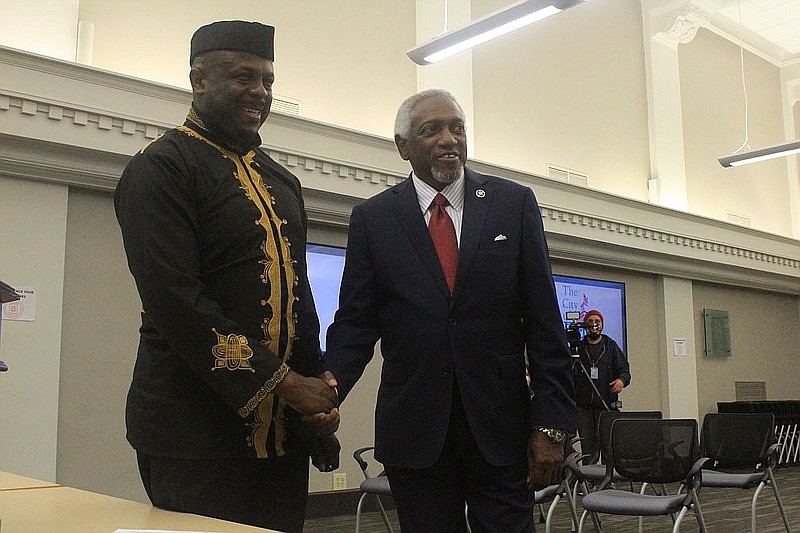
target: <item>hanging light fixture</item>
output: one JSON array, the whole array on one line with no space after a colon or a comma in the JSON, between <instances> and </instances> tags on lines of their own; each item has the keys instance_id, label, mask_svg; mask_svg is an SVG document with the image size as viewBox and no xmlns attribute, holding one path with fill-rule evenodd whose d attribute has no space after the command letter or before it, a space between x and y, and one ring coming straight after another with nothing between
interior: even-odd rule
<instances>
[{"instance_id":1,"label":"hanging light fixture","mask_svg":"<svg viewBox=\"0 0 800 533\"><path fill-rule=\"evenodd\" d=\"M738 9L739 25L740 68L744 99L745 131L745 139L742 145L737 148L731 155L718 158L719 163L724 167L738 166L790 155L800 153L800 140L762 149L752 150L749 145L749 121L748 112L747 89L744 70L744 58L742 32L741 1L739 0L737 5Z\"/></svg>"},{"instance_id":2,"label":"hanging light fixture","mask_svg":"<svg viewBox=\"0 0 800 533\"><path fill-rule=\"evenodd\" d=\"M719 158L718 161L724 167L738 166L790 155L800 153L800 140L767 148L757 150L753 150Z\"/></svg>"},{"instance_id":3,"label":"hanging light fixture","mask_svg":"<svg viewBox=\"0 0 800 533\"><path fill-rule=\"evenodd\" d=\"M466 26L443 34L407 52L408 58L420 65L427 65L451 56L487 41L548 17L575 5L582 3L587 0L523 0L472 22Z\"/></svg>"}]
</instances>

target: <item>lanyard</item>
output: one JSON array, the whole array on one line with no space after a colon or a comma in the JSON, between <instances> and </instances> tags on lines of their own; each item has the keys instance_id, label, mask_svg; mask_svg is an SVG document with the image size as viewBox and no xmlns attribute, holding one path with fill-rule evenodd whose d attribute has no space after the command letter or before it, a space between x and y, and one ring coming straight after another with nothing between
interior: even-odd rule
<instances>
[{"instance_id":1,"label":"lanyard","mask_svg":"<svg viewBox=\"0 0 800 533\"><path fill-rule=\"evenodd\" d=\"M591 366L596 367L605 354L606 350L605 344L603 342L602 350L595 360L594 358L593 360L589 350L588 343L586 349L586 354Z\"/></svg>"}]
</instances>

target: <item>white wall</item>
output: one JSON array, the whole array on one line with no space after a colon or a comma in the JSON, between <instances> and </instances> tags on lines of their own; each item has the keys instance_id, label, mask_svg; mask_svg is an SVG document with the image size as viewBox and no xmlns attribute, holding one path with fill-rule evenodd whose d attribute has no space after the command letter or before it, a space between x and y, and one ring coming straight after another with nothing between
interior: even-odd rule
<instances>
[{"instance_id":1,"label":"white wall","mask_svg":"<svg viewBox=\"0 0 800 533\"><path fill-rule=\"evenodd\" d=\"M413 0L330 1L326 0L276 0L268 2L257 0L237 0L228 2L183 0L81 0L80 19L94 22L94 65L101 68L188 89L188 58L190 37L199 26L216 20L233 19L255 20L276 26L275 46L276 94L299 103L302 116L363 131L392 136L394 111L404 97L416 91L416 71L412 62L401 59L400 52L413 47L415 36L415 12Z\"/></svg>"},{"instance_id":2,"label":"white wall","mask_svg":"<svg viewBox=\"0 0 800 533\"><path fill-rule=\"evenodd\" d=\"M67 206L67 187L38 182L9 179L0 173L0 211L3 221L0 237L0 279L13 287L31 287L35 289L35 321L3 320L1 358L10 368L0 376L0 428L0 469L50 481L56 480L56 461L59 380L61 359L61 326L63 293L65 234Z\"/></svg>"},{"instance_id":3,"label":"white wall","mask_svg":"<svg viewBox=\"0 0 800 533\"><path fill-rule=\"evenodd\" d=\"M648 132L641 17L638 1L593 0L491 42L473 50L475 118L475 158L546 176L546 165L551 164L588 173L590 187L646 202L649 171ZM486 0L475 4L489 3L493 6L499 2Z\"/></svg>"},{"instance_id":4,"label":"white wall","mask_svg":"<svg viewBox=\"0 0 800 533\"><path fill-rule=\"evenodd\" d=\"M766 383L767 400L797 399L800 392L798 385L800 381L796 351L786 351L784 346L798 346L800 342L800 299L790 295L757 291L696 282L693 287L694 315L698 358L699 408L701 416L708 412L716 412L718 402L735 401L735 381L762 381ZM731 357L708 357L704 355L703 309L728 310L731 341Z\"/></svg>"},{"instance_id":5,"label":"white wall","mask_svg":"<svg viewBox=\"0 0 800 533\"><path fill-rule=\"evenodd\" d=\"M752 150L785 143L783 130L780 69L746 51L744 72L747 85L747 108L742 83L739 47L702 28L691 43L679 46L688 198L690 212L722 220L726 220L726 210L751 218L753 226L776 234L792 235L792 218L788 188L788 158L780 158L755 164L729 168L721 167L716 158L732 154L748 138ZM708 61L710 55L716 61Z\"/></svg>"},{"instance_id":6,"label":"white wall","mask_svg":"<svg viewBox=\"0 0 800 533\"><path fill-rule=\"evenodd\" d=\"M76 51L79 0L0 0L0 44L64 60L74 60Z\"/></svg>"},{"instance_id":7,"label":"white wall","mask_svg":"<svg viewBox=\"0 0 800 533\"><path fill-rule=\"evenodd\" d=\"M57 481L61 484L147 502L145 493L139 480L135 454L125 438L125 403L137 350L141 306L133 279L128 272L126 260L110 194L84 190L74 189L70 191L66 231L64 301L58 428Z\"/></svg>"}]
</instances>

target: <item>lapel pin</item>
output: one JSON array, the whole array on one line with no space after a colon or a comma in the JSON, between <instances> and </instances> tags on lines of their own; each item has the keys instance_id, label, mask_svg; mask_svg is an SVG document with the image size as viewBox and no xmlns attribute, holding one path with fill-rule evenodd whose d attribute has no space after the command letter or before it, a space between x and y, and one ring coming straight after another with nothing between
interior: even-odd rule
<instances>
[{"instance_id":1,"label":"lapel pin","mask_svg":"<svg viewBox=\"0 0 800 533\"><path fill-rule=\"evenodd\" d=\"M507 238L503 233L499 234L494 238L494 241L503 241L507 240Z\"/></svg>"},{"instance_id":2,"label":"lapel pin","mask_svg":"<svg viewBox=\"0 0 800 533\"><path fill-rule=\"evenodd\" d=\"M483 189L477 189L475 193L476 197L481 198L485 197L486 193Z\"/></svg>"}]
</instances>

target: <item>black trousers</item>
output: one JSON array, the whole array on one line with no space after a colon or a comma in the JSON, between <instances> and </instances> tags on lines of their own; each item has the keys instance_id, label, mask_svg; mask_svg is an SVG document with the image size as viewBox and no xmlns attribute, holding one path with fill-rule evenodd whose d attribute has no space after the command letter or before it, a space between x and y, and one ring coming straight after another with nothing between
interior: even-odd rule
<instances>
[{"instance_id":1,"label":"black trousers","mask_svg":"<svg viewBox=\"0 0 800 533\"><path fill-rule=\"evenodd\" d=\"M435 464L428 468L418 469L399 468L386 465L385 469L391 486L402 531L408 533L428 532L445 533L461 533L466 531L465 503L468 509L470 526L473 533L496 532L508 533L521 532L532 533L534 529L533 512L534 494L526 489L527 463L499 467L491 465L484 459L475 442L465 416L458 391L455 386L453 407L447 437L442 454Z\"/></svg>"},{"instance_id":2,"label":"black trousers","mask_svg":"<svg viewBox=\"0 0 800 533\"><path fill-rule=\"evenodd\" d=\"M137 454L140 473L145 490L154 506L167 510L192 513L255 526L290 532L302 532L308 491L308 455L297 450L288 451L284 457L263 459L187 460Z\"/></svg>"}]
</instances>

